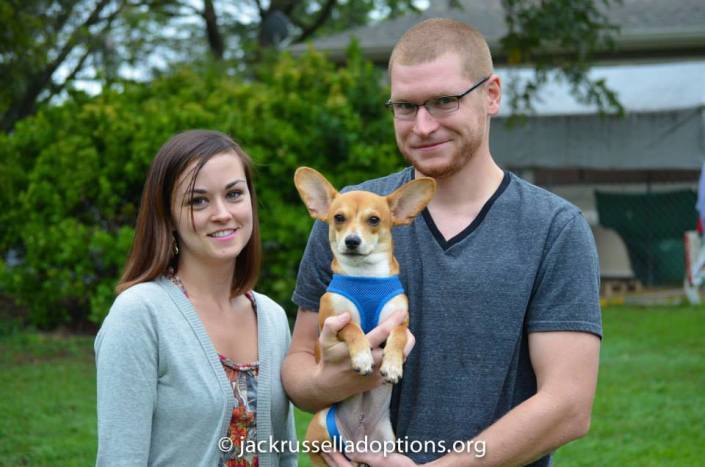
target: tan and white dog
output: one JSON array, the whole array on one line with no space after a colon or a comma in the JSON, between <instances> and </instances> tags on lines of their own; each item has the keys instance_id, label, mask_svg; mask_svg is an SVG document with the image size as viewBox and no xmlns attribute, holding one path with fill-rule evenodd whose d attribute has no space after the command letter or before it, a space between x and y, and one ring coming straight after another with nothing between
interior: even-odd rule
<instances>
[{"instance_id":1,"label":"tan and white dog","mask_svg":"<svg viewBox=\"0 0 705 467\"><path fill-rule=\"evenodd\" d=\"M408 301L398 280L399 266L393 254L392 226L408 224L430 201L435 191L435 181L427 177L408 182L387 196L361 191L339 193L319 172L303 166L297 170L294 177L295 184L311 216L327 223L329 227L329 241L333 254L332 269L333 279L326 293L321 297L319 313L319 330L327 317L348 312L352 319L336 336L347 344L353 369L364 376L373 372L373 357L365 333L400 309L407 315L402 324L392 330L386 341L380 372L386 382L397 383L402 377L403 351L407 341ZM370 391L355 395L316 413L308 427L306 438L310 446L321 446L323 442L365 442L394 443L395 439L389 416L392 384L385 384ZM319 454L311 453L312 465L325 466L325 462ZM315 357L319 358L318 346Z\"/></svg>"}]
</instances>

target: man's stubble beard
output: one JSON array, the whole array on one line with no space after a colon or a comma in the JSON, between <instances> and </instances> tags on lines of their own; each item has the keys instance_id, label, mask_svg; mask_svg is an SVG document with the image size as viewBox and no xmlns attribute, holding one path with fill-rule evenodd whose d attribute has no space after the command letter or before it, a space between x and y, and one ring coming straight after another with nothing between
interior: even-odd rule
<instances>
[{"instance_id":1,"label":"man's stubble beard","mask_svg":"<svg viewBox=\"0 0 705 467\"><path fill-rule=\"evenodd\" d=\"M466 144L458 150L449 163L441 166L424 169L419 164L415 163L414 159L403 153L405 160L409 163L424 176L431 177L435 179L440 179L447 178L455 174L464 168L471 160L481 144L481 139L475 139L470 143Z\"/></svg>"}]
</instances>

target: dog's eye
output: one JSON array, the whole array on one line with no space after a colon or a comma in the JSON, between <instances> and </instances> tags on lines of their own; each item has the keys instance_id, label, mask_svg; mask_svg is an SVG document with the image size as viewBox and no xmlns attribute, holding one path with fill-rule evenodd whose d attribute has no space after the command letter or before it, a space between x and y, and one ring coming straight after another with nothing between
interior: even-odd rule
<instances>
[{"instance_id":1,"label":"dog's eye","mask_svg":"<svg viewBox=\"0 0 705 467\"><path fill-rule=\"evenodd\" d=\"M371 226L375 226L379 225L380 221L380 218L376 216L372 216L368 218L368 222Z\"/></svg>"},{"instance_id":2,"label":"dog's eye","mask_svg":"<svg viewBox=\"0 0 705 467\"><path fill-rule=\"evenodd\" d=\"M336 214L334 217L335 222L339 224L345 222L345 216L341 214Z\"/></svg>"}]
</instances>

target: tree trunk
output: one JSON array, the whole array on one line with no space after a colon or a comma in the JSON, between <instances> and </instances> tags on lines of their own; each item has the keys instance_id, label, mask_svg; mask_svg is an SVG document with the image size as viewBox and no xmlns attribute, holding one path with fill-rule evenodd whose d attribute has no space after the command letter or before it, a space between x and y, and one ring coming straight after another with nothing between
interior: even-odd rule
<instances>
[{"instance_id":1,"label":"tree trunk","mask_svg":"<svg viewBox=\"0 0 705 467\"><path fill-rule=\"evenodd\" d=\"M224 44L223 39L218 27L217 20L217 15L215 11L214 5L212 0L204 0L204 10L202 15L206 23L207 38L210 50L215 59L222 60L224 53Z\"/></svg>"}]
</instances>

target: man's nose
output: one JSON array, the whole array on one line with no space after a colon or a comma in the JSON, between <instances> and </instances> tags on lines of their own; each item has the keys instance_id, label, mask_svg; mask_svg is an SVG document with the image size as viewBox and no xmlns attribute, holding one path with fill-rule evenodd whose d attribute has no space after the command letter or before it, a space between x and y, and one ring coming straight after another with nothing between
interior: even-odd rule
<instances>
[{"instance_id":1,"label":"man's nose","mask_svg":"<svg viewBox=\"0 0 705 467\"><path fill-rule=\"evenodd\" d=\"M420 106L417 111L414 122L414 132L420 135L424 136L428 135L437 129L439 125L438 121L428 111L425 106Z\"/></svg>"}]
</instances>

